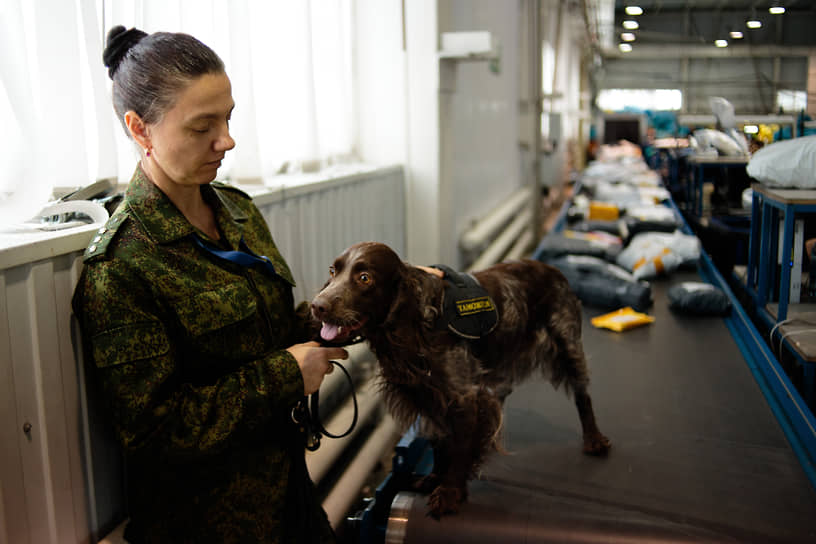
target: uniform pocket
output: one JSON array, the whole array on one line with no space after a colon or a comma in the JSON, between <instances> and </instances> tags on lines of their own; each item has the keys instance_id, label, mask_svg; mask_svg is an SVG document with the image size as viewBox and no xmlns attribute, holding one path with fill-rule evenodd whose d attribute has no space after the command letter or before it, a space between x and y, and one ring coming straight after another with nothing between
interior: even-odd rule
<instances>
[{"instance_id":1,"label":"uniform pocket","mask_svg":"<svg viewBox=\"0 0 816 544\"><path fill-rule=\"evenodd\" d=\"M257 302L249 288L241 283L235 283L216 289L199 293L186 300L177 302L176 311L183 326L193 336L199 336L237 323L254 315L257 309Z\"/></svg>"},{"instance_id":2,"label":"uniform pocket","mask_svg":"<svg viewBox=\"0 0 816 544\"><path fill-rule=\"evenodd\" d=\"M168 337L163 326L157 322L140 322L122 326L94 335L91 340L95 365L101 368L119 365L159 356L167 353L170 349Z\"/></svg>"}]
</instances>

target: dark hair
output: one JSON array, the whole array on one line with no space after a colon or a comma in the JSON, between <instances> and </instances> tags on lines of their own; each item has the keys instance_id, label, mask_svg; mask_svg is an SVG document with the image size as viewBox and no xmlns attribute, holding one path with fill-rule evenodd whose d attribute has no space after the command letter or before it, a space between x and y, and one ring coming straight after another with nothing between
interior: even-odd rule
<instances>
[{"instance_id":1,"label":"dark hair","mask_svg":"<svg viewBox=\"0 0 816 544\"><path fill-rule=\"evenodd\" d=\"M103 55L103 61L113 82L112 91L113 106L126 133L130 137L123 115L131 110L137 113L146 124L157 123L173 105L179 93L193 80L203 75L213 73L225 73L224 63L213 50L192 36L182 33L159 32L148 34L135 28L127 29L119 24L108 32L106 45Z\"/></svg>"}]
</instances>

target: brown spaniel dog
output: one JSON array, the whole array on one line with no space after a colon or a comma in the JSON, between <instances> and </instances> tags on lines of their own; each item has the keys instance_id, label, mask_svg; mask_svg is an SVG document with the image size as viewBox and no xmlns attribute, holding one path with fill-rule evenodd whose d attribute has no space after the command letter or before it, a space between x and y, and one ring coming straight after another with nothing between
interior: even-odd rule
<instances>
[{"instance_id":1,"label":"brown spaniel dog","mask_svg":"<svg viewBox=\"0 0 816 544\"><path fill-rule=\"evenodd\" d=\"M514 385L539 370L556 388L563 385L568 394L573 393L583 431L583 452L603 456L612 447L597 427L588 390L588 373L581 341L581 306L564 276L556 268L531 260L502 263L472 274L489 296L467 300L485 300L498 311L498 323L478 338L468 340L453 332L442 309L448 281L404 262L386 245L367 241L351 246L332 263L328 282L312 301L312 315L322 323L321 337L327 343L343 344L362 334L378 359L387 406L397 421L407 427L419 417L421 433L434 444L434 470L423 482L423 487L431 491L428 503L433 516L456 512L467 495L467 481L473 478L489 451L501 449L498 439L502 421L502 403ZM478 310L479 302L465 304L462 308Z\"/></svg>"}]
</instances>

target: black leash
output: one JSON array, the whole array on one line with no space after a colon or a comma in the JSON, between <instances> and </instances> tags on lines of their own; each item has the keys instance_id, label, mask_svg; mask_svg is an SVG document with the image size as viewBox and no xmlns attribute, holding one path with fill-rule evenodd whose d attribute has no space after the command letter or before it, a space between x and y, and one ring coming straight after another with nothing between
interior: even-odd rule
<instances>
[{"instance_id":1,"label":"black leash","mask_svg":"<svg viewBox=\"0 0 816 544\"><path fill-rule=\"evenodd\" d=\"M306 433L306 450L315 451L319 448L322 436L338 439L347 436L355 429L358 417L358 405L352 379L345 367L336 361L331 360L332 364L340 368L345 375L351 388L351 395L353 403L353 418L349 428L344 433L335 435L326 430L322 423L319 413L319 390L299 401L292 411L291 417L295 423L301 426L301 430Z\"/></svg>"}]
</instances>

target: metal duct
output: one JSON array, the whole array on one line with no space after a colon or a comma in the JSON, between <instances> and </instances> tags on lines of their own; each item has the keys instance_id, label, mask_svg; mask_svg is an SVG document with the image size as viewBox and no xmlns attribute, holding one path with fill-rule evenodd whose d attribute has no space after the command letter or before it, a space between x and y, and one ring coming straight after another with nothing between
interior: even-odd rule
<instances>
[{"instance_id":1,"label":"metal duct","mask_svg":"<svg viewBox=\"0 0 816 544\"><path fill-rule=\"evenodd\" d=\"M516 242L523 231L529 227L533 219L533 211L528 207L521 211L506 229L501 233L469 267L468 271L478 270L491 265L501 260L509 248Z\"/></svg>"},{"instance_id":2,"label":"metal duct","mask_svg":"<svg viewBox=\"0 0 816 544\"><path fill-rule=\"evenodd\" d=\"M486 246L489 242L506 223L524 207L528 205L533 197L533 189L528 186L520 189L512 195L463 234L460 239L460 245L463 250L469 252L479 250Z\"/></svg>"},{"instance_id":3,"label":"metal duct","mask_svg":"<svg viewBox=\"0 0 816 544\"><path fill-rule=\"evenodd\" d=\"M521 233L503 259L509 260L512 259L519 259L523 257L528 253L528 249L532 246L535 241L535 236L532 227L528 227Z\"/></svg>"}]
</instances>

